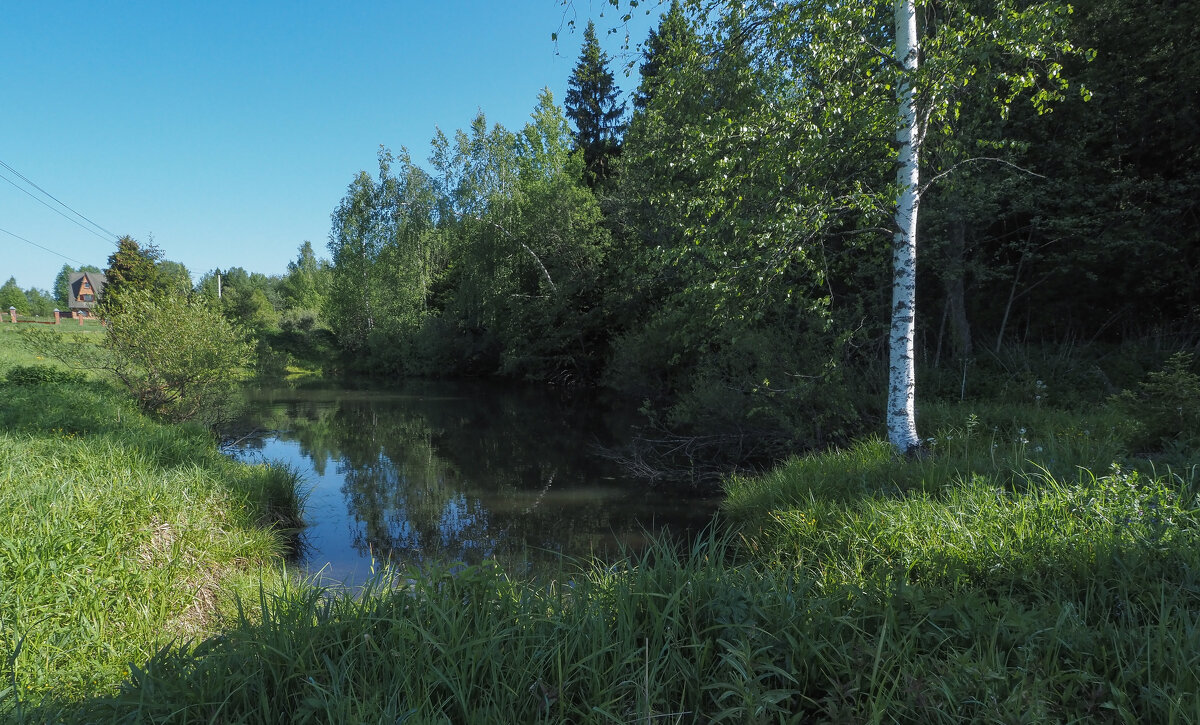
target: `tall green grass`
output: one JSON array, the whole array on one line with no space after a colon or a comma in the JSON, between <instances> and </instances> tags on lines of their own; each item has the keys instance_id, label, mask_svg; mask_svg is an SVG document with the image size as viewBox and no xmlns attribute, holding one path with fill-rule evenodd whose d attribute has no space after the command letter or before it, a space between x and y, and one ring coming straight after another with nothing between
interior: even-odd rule
<instances>
[{"instance_id":1,"label":"tall green grass","mask_svg":"<svg viewBox=\"0 0 1200 725\"><path fill-rule=\"evenodd\" d=\"M128 675L128 664L143 660L168 641L214 632L223 606L231 612L233 591L253 591L261 575L270 581L282 564L279 529L297 525L296 476L284 467L238 465L220 455L210 434L197 427L165 427L143 417L127 398L101 382L0 386L0 717L27 717L30 707L55 707L112 690Z\"/></svg>"},{"instance_id":2,"label":"tall green grass","mask_svg":"<svg viewBox=\"0 0 1200 725\"><path fill-rule=\"evenodd\" d=\"M1072 563L1060 581L1049 572L1023 586L1023 564L975 572L980 578L958 579L954 567L917 578L864 576L842 547L824 546L821 560L798 564L782 539L777 550L752 552L712 535L682 554L664 546L615 566L590 565L541 582L511 579L495 567L435 567L389 573L358 594L297 585L261 599L231 630L194 646L168 646L135 671L118 696L88 703L81 720L133 722L572 722L605 723L712 722L1195 722L1200 716L1200 636L1194 544L1188 537L1163 541L1136 555L1143 542L1093 551L1075 546L1058 547L1054 564Z\"/></svg>"},{"instance_id":3,"label":"tall green grass","mask_svg":"<svg viewBox=\"0 0 1200 725\"><path fill-rule=\"evenodd\" d=\"M194 572L202 561L229 561L227 571L246 571L246 562L271 561L273 541L251 546L260 524L279 517L262 503L268 486L289 490L286 471L268 474L222 462L199 432L157 427L113 402L103 388L83 386L70 395L109 411L80 416L64 398L17 398L0 444L34 463L27 471L1 452L0 479L42 482L0 491L0 526L45 518L47 528L11 538L31 552L3 558L29 595L17 606L0 591L10 671L5 702L18 719L93 722L290 722L885 723L1200 722L1200 457L1183 443L1168 467L1128 456L1133 425L1102 405L1080 414L1029 402L925 406L928 457L900 459L880 439L792 460L767 475L730 481L724 523L683 552L663 543L614 565L564 562L561 571L532 580L509 577L499 567L440 564L384 572L361 592L269 578L255 588L215 587L232 607L209 606L214 626L187 627L198 587L160 572ZM144 592L158 614L137 618L118 596L75 602L94 590ZM107 684L129 671L118 688L80 681L88 657L103 665ZM120 475L117 487L79 472L84 461ZM74 565L78 555L110 542L119 556L87 555L101 566ZM109 534L92 540L75 520L108 521ZM76 442L79 453L56 454L63 442ZM46 565L67 576L26 572ZM57 549L49 532L70 533ZM164 578L143 584L147 569Z\"/></svg>"}]
</instances>

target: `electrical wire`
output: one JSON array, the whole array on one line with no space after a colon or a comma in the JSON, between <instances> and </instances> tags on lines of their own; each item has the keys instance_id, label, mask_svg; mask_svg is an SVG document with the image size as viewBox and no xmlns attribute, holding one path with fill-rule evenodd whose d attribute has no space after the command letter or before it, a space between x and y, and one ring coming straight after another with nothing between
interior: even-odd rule
<instances>
[{"instance_id":1,"label":"electrical wire","mask_svg":"<svg viewBox=\"0 0 1200 725\"><path fill-rule=\"evenodd\" d=\"M0 178L7 182L15 188L28 195L36 201L62 217L90 233L117 246L115 239L109 239L102 234L88 227L64 213L60 210L55 208L45 201L39 198L28 190L22 187L2 173L0 173Z\"/></svg>"},{"instance_id":2,"label":"electrical wire","mask_svg":"<svg viewBox=\"0 0 1200 725\"><path fill-rule=\"evenodd\" d=\"M80 265L84 265L86 263L56 251L5 229L0 228L0 232L8 235L34 246Z\"/></svg>"},{"instance_id":3,"label":"electrical wire","mask_svg":"<svg viewBox=\"0 0 1200 725\"><path fill-rule=\"evenodd\" d=\"M113 239L117 239L118 235L98 224L60 200L4 161L0 159L0 166L11 172L31 186L89 224L103 232Z\"/></svg>"}]
</instances>

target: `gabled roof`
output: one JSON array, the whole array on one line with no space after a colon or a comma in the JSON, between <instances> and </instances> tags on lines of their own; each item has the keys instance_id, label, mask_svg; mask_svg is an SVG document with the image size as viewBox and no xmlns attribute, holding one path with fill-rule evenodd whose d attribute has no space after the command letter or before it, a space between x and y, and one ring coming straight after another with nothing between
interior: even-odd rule
<instances>
[{"instance_id":1,"label":"gabled roof","mask_svg":"<svg viewBox=\"0 0 1200 725\"><path fill-rule=\"evenodd\" d=\"M94 306L106 283L106 277L103 273L91 272L75 272L69 277L70 295L69 307L73 309L81 308L90 309ZM94 298L91 302L79 300L85 277L92 290Z\"/></svg>"}]
</instances>

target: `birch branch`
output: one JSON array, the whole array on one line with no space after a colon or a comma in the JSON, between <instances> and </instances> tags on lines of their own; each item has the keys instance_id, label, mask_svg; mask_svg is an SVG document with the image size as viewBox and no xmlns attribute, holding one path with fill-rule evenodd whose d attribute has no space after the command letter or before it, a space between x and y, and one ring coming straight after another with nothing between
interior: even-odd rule
<instances>
[{"instance_id":1,"label":"birch branch","mask_svg":"<svg viewBox=\"0 0 1200 725\"><path fill-rule=\"evenodd\" d=\"M942 178L954 172L961 166L969 163L982 162L991 162L1003 164L1011 167L1021 172L1037 178L1045 179L1047 177L1003 159L992 157L973 157L956 163L946 170L938 174L929 180L919 191L919 195L923 195L932 185Z\"/></svg>"}]
</instances>

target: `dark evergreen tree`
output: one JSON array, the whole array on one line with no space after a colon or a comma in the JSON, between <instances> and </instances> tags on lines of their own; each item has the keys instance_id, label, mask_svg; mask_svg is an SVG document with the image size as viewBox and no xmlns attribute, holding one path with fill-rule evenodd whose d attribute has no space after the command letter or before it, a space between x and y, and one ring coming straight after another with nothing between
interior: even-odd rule
<instances>
[{"instance_id":1,"label":"dark evergreen tree","mask_svg":"<svg viewBox=\"0 0 1200 725\"><path fill-rule=\"evenodd\" d=\"M580 58L570 78L565 103L566 115L574 124L576 131L576 146L583 150L585 165L585 181L593 188L612 175L612 161L620 152L621 137L625 128L624 118L625 104L618 101L620 92L608 67L610 57L601 49L596 36L594 23L590 21L586 29Z\"/></svg>"},{"instance_id":2,"label":"dark evergreen tree","mask_svg":"<svg viewBox=\"0 0 1200 725\"><path fill-rule=\"evenodd\" d=\"M671 5L660 21L658 28L651 30L645 44L644 59L639 68L641 80L633 101L635 112L644 111L650 103L665 69L678 64L694 54L699 53L699 43L692 25L687 18L678 0L672 0Z\"/></svg>"},{"instance_id":3,"label":"dark evergreen tree","mask_svg":"<svg viewBox=\"0 0 1200 725\"><path fill-rule=\"evenodd\" d=\"M122 295L132 290L157 290L159 286L159 273L157 264L162 255L159 249L153 244L143 247L131 237L127 235L118 239L118 250L108 257L108 266L104 271L106 282L100 300L101 314L107 315L120 309Z\"/></svg>"}]
</instances>

